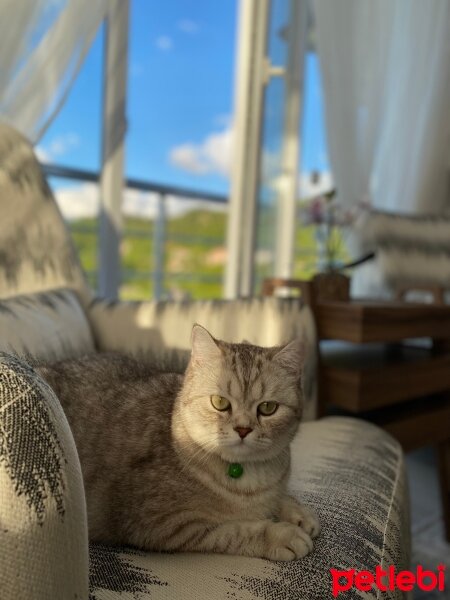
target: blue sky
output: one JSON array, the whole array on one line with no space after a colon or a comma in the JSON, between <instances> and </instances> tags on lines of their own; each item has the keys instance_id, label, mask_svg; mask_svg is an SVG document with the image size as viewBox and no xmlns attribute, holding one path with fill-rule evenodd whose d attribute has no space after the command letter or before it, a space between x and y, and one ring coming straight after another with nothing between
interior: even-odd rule
<instances>
[{"instance_id":1,"label":"blue sky","mask_svg":"<svg viewBox=\"0 0 450 600\"><path fill-rule=\"evenodd\" d=\"M236 38L237 0L132 0L128 86L128 128L126 146L126 175L152 181L216 192L227 193L229 186L228 170L233 104L234 69ZM39 144L41 155L55 163L97 170L100 165L101 131L103 31L100 31L64 107ZM306 65L306 87L302 138L302 171L328 171L322 113L322 101L317 57L309 54ZM283 59L283 45L277 36L278 24L275 18L271 39L271 53L279 60ZM268 115L266 122L270 123L270 114L280 103L275 94L267 106ZM277 127L275 122L267 130L266 142L268 149L271 144L272 129ZM279 0L278 22L283 23L283 1Z\"/></svg>"}]
</instances>

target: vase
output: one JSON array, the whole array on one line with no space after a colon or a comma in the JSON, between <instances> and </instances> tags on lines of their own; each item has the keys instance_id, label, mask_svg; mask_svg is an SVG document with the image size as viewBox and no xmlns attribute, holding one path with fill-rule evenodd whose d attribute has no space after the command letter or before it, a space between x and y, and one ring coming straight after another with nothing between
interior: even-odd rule
<instances>
[{"instance_id":1,"label":"vase","mask_svg":"<svg viewBox=\"0 0 450 600\"><path fill-rule=\"evenodd\" d=\"M350 300L350 277L335 271L328 271L317 274L313 277L311 281L313 296L315 302L328 301L334 301L341 302Z\"/></svg>"}]
</instances>

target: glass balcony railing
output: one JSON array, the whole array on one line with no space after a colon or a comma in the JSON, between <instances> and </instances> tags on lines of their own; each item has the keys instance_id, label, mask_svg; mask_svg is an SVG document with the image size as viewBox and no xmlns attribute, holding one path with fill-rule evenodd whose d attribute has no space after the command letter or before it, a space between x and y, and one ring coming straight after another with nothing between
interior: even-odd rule
<instances>
[{"instance_id":1,"label":"glass balcony railing","mask_svg":"<svg viewBox=\"0 0 450 600\"><path fill-rule=\"evenodd\" d=\"M218 298L222 296L222 285L226 259L226 220L228 199L224 196L164 185L129 178L125 183L122 212L123 220L123 230L120 248L121 264L121 284L119 293L121 298L133 300L171 298ZM46 164L42 166L52 186L59 206L68 226L89 281L93 289L97 289L99 269L98 254L100 201L99 174L91 171L81 170Z\"/></svg>"},{"instance_id":2,"label":"glass balcony railing","mask_svg":"<svg viewBox=\"0 0 450 600\"><path fill-rule=\"evenodd\" d=\"M228 199L224 196L128 178L124 191L122 240L120 245L121 267L121 282L119 294L122 299L135 300L170 298L175 299L192 298L196 299L221 298L223 293L223 279L227 256L226 235ZM59 206L70 231L92 290L98 290L99 268L98 262L100 198L99 173L90 171L45 164L42 167L52 186ZM319 269L316 226L305 226L299 220L296 232L293 278L311 278ZM254 257L257 273L255 294L260 292L262 280L273 275L272 254L270 247L273 229L267 227L267 241L255 249ZM342 257L347 258L343 245ZM270 223L273 215L268 214L267 218Z\"/></svg>"}]
</instances>

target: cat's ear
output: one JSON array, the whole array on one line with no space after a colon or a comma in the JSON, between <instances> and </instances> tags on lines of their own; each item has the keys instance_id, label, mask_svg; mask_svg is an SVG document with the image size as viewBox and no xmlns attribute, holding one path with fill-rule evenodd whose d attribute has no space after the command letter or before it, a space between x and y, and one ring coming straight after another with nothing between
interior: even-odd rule
<instances>
[{"instance_id":1,"label":"cat's ear","mask_svg":"<svg viewBox=\"0 0 450 600\"><path fill-rule=\"evenodd\" d=\"M206 363L212 360L216 360L222 357L222 352L211 335L205 328L198 324L194 324L191 337L192 353L192 358L199 363Z\"/></svg>"},{"instance_id":2,"label":"cat's ear","mask_svg":"<svg viewBox=\"0 0 450 600\"><path fill-rule=\"evenodd\" d=\"M305 342L299 338L289 343L280 349L275 355L272 360L273 363L278 365L298 378L302 375L305 358Z\"/></svg>"}]
</instances>

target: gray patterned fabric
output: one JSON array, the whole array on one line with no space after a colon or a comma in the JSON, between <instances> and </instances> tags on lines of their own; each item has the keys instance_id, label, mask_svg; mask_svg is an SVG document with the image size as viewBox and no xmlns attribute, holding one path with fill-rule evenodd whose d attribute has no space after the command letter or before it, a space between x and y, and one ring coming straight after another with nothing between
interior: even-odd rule
<instances>
[{"instance_id":1,"label":"gray patterned fabric","mask_svg":"<svg viewBox=\"0 0 450 600\"><path fill-rule=\"evenodd\" d=\"M189 358L191 330L194 323L199 323L208 329L213 336L230 342L245 340L256 345L273 346L290 341L296 337L303 338L307 360L304 367L305 419L309 420L316 415L317 400L316 367L317 348L315 324L309 307L302 307L297 299L280 299L271 297L228 301L224 300L137 302L121 302L94 300L88 308L88 314L97 346L101 350L117 350L146 355L147 359L164 370L183 371Z\"/></svg>"},{"instance_id":2,"label":"gray patterned fabric","mask_svg":"<svg viewBox=\"0 0 450 600\"><path fill-rule=\"evenodd\" d=\"M25 362L0 352L0 591L1 600L62 600L87 597L88 577L87 529L85 499L80 466L72 435L58 400L50 389Z\"/></svg>"},{"instance_id":3,"label":"gray patterned fabric","mask_svg":"<svg viewBox=\"0 0 450 600\"><path fill-rule=\"evenodd\" d=\"M43 175L31 146L19 133L4 123L0 123L0 297L7 297L61 287L74 289L86 300L90 295L80 264L50 189Z\"/></svg>"},{"instance_id":4,"label":"gray patterned fabric","mask_svg":"<svg viewBox=\"0 0 450 600\"><path fill-rule=\"evenodd\" d=\"M290 488L292 493L318 511L323 528L312 554L301 560L290 563L272 563L265 560L217 555L177 554L151 554L129 549L112 548L91 544L91 598L97 600L115 600L121 598L207 600L233 598L237 600L323 600L332 597L330 568L368 570L374 572L376 565L386 566L394 564L398 570L409 568L409 519L404 464L401 449L394 440L374 426L352 419L335 417L304 424L293 444L293 464ZM375 589L371 592L348 591L343 598L381 598L385 600L403 598L402 592L386 592L380 597Z\"/></svg>"},{"instance_id":5,"label":"gray patterned fabric","mask_svg":"<svg viewBox=\"0 0 450 600\"><path fill-rule=\"evenodd\" d=\"M89 324L77 298L74 292L63 289L0 300L0 350L20 356L32 357L44 360L54 360L72 357L94 352L95 348Z\"/></svg>"},{"instance_id":6,"label":"gray patterned fabric","mask_svg":"<svg viewBox=\"0 0 450 600\"><path fill-rule=\"evenodd\" d=\"M450 289L450 214L436 215L419 214L415 215L398 214L366 209L362 210L356 222L350 242L352 255L359 256L372 252L376 253L375 259L356 269L352 281L352 293L359 296L389 296L398 286L420 286L439 285Z\"/></svg>"}]
</instances>

